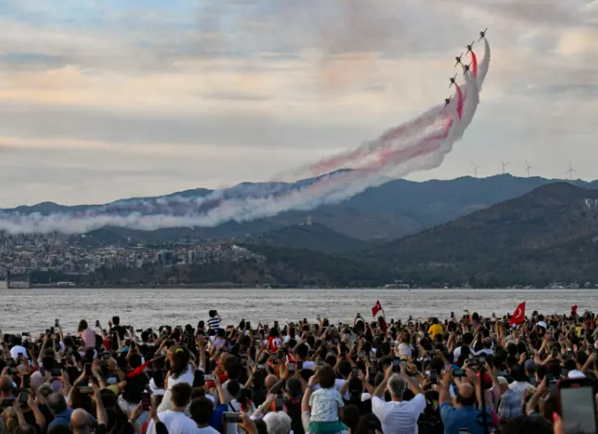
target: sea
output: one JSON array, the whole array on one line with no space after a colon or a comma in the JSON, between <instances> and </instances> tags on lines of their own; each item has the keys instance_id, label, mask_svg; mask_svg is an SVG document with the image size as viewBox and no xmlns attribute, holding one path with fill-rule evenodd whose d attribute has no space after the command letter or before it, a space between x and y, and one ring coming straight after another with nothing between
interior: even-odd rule
<instances>
[{"instance_id":1,"label":"sea","mask_svg":"<svg viewBox=\"0 0 598 434\"><path fill-rule=\"evenodd\" d=\"M58 318L65 333L76 331L79 320L86 319L92 326L98 319L104 327L113 315L120 316L122 325L130 325L138 329L166 325L196 325L199 320L207 320L209 310L217 309L225 325L238 324L242 319L249 320L252 324L295 321L305 318L315 322L317 315L328 318L333 323L352 321L356 313L360 313L366 318L372 317L371 309L379 299L387 318L401 319L437 317L441 319L449 318L452 311L459 317L466 309L486 316L495 313L500 316L513 312L519 303L526 301L526 311L530 313L535 310L548 314L569 312L572 305L578 305L581 312L585 310L598 311L598 290L550 290L422 289L405 290L385 289L157 289L139 288L135 289L81 288L36 288L27 290L0 290L0 330L4 333L32 332L39 333L52 326Z\"/></svg>"}]
</instances>

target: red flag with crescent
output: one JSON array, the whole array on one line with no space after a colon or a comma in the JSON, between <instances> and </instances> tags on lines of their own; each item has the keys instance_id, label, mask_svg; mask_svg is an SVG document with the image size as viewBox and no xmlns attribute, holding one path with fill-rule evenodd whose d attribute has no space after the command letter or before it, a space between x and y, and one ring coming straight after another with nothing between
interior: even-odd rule
<instances>
[{"instance_id":1,"label":"red flag with crescent","mask_svg":"<svg viewBox=\"0 0 598 434\"><path fill-rule=\"evenodd\" d=\"M525 321L525 308L526 302L522 302L516 309L514 313L511 317L508 325L519 324Z\"/></svg>"},{"instance_id":2,"label":"red flag with crescent","mask_svg":"<svg viewBox=\"0 0 598 434\"><path fill-rule=\"evenodd\" d=\"M372 306L372 313L374 317L375 317L378 312L381 311L382 311L382 307L379 301L378 300L373 308Z\"/></svg>"}]
</instances>

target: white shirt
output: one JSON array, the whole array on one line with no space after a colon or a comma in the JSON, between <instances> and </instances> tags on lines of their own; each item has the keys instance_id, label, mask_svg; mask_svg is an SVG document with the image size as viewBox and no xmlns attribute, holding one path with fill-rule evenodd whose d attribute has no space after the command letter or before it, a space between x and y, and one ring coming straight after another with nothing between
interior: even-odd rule
<instances>
[{"instance_id":1,"label":"white shirt","mask_svg":"<svg viewBox=\"0 0 598 434\"><path fill-rule=\"evenodd\" d=\"M514 382L510 384L509 388L519 395L522 401L523 401L524 394L526 390L530 387L532 387L529 383L525 382L521 382L515 381Z\"/></svg>"},{"instance_id":2,"label":"white shirt","mask_svg":"<svg viewBox=\"0 0 598 434\"><path fill-rule=\"evenodd\" d=\"M163 412L172 408L171 395L171 389L177 384L182 383L186 383L192 386L194 381L194 374L191 365L188 365L187 370L182 373L176 378L169 376L168 379L168 389L164 392L164 396L158 410Z\"/></svg>"},{"instance_id":3,"label":"white shirt","mask_svg":"<svg viewBox=\"0 0 598 434\"><path fill-rule=\"evenodd\" d=\"M339 392L334 389L319 389L310 396L309 403L311 407L310 422L331 422L339 420L339 408L344 407L344 402Z\"/></svg>"},{"instance_id":4,"label":"white shirt","mask_svg":"<svg viewBox=\"0 0 598 434\"><path fill-rule=\"evenodd\" d=\"M412 356L413 348L410 344L404 343L400 343L398 346L399 356L404 357L408 357Z\"/></svg>"},{"instance_id":5,"label":"white shirt","mask_svg":"<svg viewBox=\"0 0 598 434\"><path fill-rule=\"evenodd\" d=\"M482 354L489 355L493 355L493 350L488 348L485 348L475 353L476 356L478 356Z\"/></svg>"},{"instance_id":6,"label":"white shirt","mask_svg":"<svg viewBox=\"0 0 598 434\"><path fill-rule=\"evenodd\" d=\"M411 401L393 401L387 402L377 397L372 398L372 410L381 422L383 433L418 434L418 429L417 420L426 407L426 401L423 394L417 394Z\"/></svg>"},{"instance_id":7,"label":"white shirt","mask_svg":"<svg viewBox=\"0 0 598 434\"><path fill-rule=\"evenodd\" d=\"M220 434L220 432L209 426L208 427L202 428L198 428L197 433L198 434Z\"/></svg>"},{"instance_id":8,"label":"white shirt","mask_svg":"<svg viewBox=\"0 0 598 434\"><path fill-rule=\"evenodd\" d=\"M195 422L183 413L169 410L158 413L159 418L167 428L169 434L196 434L200 431ZM157 434L153 418L149 423L147 430L147 434Z\"/></svg>"},{"instance_id":9,"label":"white shirt","mask_svg":"<svg viewBox=\"0 0 598 434\"><path fill-rule=\"evenodd\" d=\"M21 354L22 354L25 359L29 360L29 357L27 351L23 346L19 345L16 345L10 349L10 353L12 358L16 361L20 353Z\"/></svg>"}]
</instances>

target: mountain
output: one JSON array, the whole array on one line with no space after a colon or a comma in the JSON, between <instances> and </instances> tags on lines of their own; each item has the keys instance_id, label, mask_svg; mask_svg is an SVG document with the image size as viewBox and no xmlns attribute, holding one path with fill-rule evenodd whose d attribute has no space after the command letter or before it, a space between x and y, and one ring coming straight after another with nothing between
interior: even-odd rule
<instances>
[{"instance_id":1,"label":"mountain","mask_svg":"<svg viewBox=\"0 0 598 434\"><path fill-rule=\"evenodd\" d=\"M321 224L314 223L310 224L293 225L267 232L249 238L245 241L251 244L284 247L306 250L314 250L332 254L344 254L348 252L360 250L371 247L371 243L364 242L335 231Z\"/></svg>"},{"instance_id":2,"label":"mountain","mask_svg":"<svg viewBox=\"0 0 598 434\"><path fill-rule=\"evenodd\" d=\"M473 286L499 287L505 285L528 284L544 285L554 281L598 281L598 269L595 265L598 258L598 210L593 201L598 200L598 191L582 188L566 183L556 183L540 187L529 193L457 219L449 223L374 248L362 254L362 258L376 263L392 272L397 279L431 282L468 283ZM591 209L586 203L587 198L591 200Z\"/></svg>"},{"instance_id":3,"label":"mountain","mask_svg":"<svg viewBox=\"0 0 598 434\"><path fill-rule=\"evenodd\" d=\"M522 178L504 175L485 178L466 177L445 181L435 180L424 182L415 182L404 180L391 181L377 188L370 188L348 200L337 204L322 206L312 212L290 211L274 217L241 223L229 222L214 228L177 228L143 232L117 228L105 228L91 233L88 242L106 243L120 239L126 242L158 243L168 241L177 241L181 237L214 238L232 238L252 236L304 223L309 216L313 221L348 237L363 241L381 241L395 239L446 223L454 219L530 192L536 188L562 181L536 177ZM50 214L56 212L84 212L106 206L119 209L125 206L127 202L143 200L148 203L164 202L177 196L188 198L202 198L212 194L211 190L199 188L175 193L165 196L127 199L104 205L79 205L72 207L46 202L36 205L3 210L9 212ZM311 184L321 178L312 178L292 183L243 183L220 192L224 198L239 198L260 196L266 194L279 195ZM577 180L569 183L576 186L591 189L598 189L598 181L586 182ZM326 176L334 176L345 171L340 171Z\"/></svg>"}]
</instances>

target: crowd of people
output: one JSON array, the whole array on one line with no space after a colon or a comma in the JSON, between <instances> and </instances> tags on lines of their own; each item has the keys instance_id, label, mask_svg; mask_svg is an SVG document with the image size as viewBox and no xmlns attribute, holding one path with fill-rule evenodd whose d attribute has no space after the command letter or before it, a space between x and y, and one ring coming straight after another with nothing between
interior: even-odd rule
<instances>
[{"instance_id":1,"label":"crowd of people","mask_svg":"<svg viewBox=\"0 0 598 434\"><path fill-rule=\"evenodd\" d=\"M97 320L94 326L81 319L77 333L65 334L58 320L40 336L2 334L0 369L0 434L136 434L305 434L352 434L519 433L564 433L554 386L560 378L597 378L598 327L593 313L544 316L536 312L517 325L509 325L509 317L483 317L475 313L445 320L390 320L381 315L369 320L358 314L350 324L331 324L326 318L288 323L252 324L248 321L226 326L216 310L208 313L209 318L195 325L138 329L123 324L116 316L104 327Z\"/></svg>"}]
</instances>

